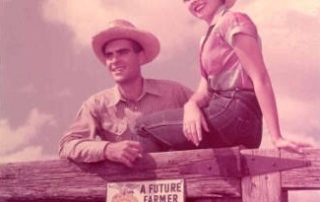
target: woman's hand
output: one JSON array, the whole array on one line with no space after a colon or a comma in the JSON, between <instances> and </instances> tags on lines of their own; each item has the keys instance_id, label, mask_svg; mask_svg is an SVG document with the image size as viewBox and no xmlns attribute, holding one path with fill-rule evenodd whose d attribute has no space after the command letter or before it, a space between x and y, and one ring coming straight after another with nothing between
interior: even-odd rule
<instances>
[{"instance_id":1,"label":"woman's hand","mask_svg":"<svg viewBox=\"0 0 320 202\"><path fill-rule=\"evenodd\" d=\"M203 138L202 133L202 127L205 131L209 132L209 128L205 119L202 113L202 112L195 102L190 101L185 104L184 108L183 127L183 131L184 135L188 140L193 142L198 147Z\"/></svg>"},{"instance_id":2,"label":"woman's hand","mask_svg":"<svg viewBox=\"0 0 320 202\"><path fill-rule=\"evenodd\" d=\"M273 144L279 149L284 149L291 152L300 153L300 154L304 153L303 149L313 147L310 144L286 139L284 138L279 138L275 140L274 139Z\"/></svg>"},{"instance_id":3,"label":"woman's hand","mask_svg":"<svg viewBox=\"0 0 320 202\"><path fill-rule=\"evenodd\" d=\"M275 97L270 78L263 60L263 57L259 43L257 39L248 35L244 34L238 34L233 37L234 43L234 49L247 74L248 74L254 86L254 90L257 98L265 121L268 127L273 143L277 148L286 150L298 153L303 153L303 148L310 147L310 145L305 143L301 143L283 138L281 134L278 114Z\"/></svg>"}]
</instances>

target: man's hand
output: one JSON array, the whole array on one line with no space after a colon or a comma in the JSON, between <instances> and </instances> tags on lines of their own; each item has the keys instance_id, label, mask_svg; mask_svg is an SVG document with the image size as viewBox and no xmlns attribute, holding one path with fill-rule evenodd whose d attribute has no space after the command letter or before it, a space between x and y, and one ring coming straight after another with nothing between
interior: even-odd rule
<instances>
[{"instance_id":1,"label":"man's hand","mask_svg":"<svg viewBox=\"0 0 320 202\"><path fill-rule=\"evenodd\" d=\"M108 144L105 149L105 155L108 160L122 163L129 167L133 167L133 163L137 158L141 158L142 156L142 148L139 142L135 141L125 140L127 141L116 142Z\"/></svg>"}]
</instances>

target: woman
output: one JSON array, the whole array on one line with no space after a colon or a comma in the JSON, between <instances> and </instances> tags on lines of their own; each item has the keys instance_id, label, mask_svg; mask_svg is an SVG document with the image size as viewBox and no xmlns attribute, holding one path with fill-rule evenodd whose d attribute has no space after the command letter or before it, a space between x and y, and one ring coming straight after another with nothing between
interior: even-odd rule
<instances>
[{"instance_id":1,"label":"woman","mask_svg":"<svg viewBox=\"0 0 320 202\"><path fill-rule=\"evenodd\" d=\"M185 105L183 110L172 110L154 114L138 122L138 133L142 136L153 138L169 148L176 149L186 149L214 147L224 147L241 145L250 148L258 148L261 142L262 130L262 114L269 130L273 144L278 148L282 148L300 153L307 144L295 142L284 138L280 131L275 99L270 79L264 63L256 27L249 17L243 13L233 12L228 10L235 2L235 0L184 0L184 4L194 16L206 22L209 27L208 31L201 44L200 53L200 61L201 77L199 85L196 91Z\"/></svg>"}]
</instances>

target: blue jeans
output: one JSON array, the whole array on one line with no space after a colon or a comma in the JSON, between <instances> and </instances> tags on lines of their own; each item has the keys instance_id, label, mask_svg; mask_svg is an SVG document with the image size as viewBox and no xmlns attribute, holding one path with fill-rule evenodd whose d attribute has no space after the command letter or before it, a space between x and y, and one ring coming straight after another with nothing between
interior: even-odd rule
<instances>
[{"instance_id":1,"label":"blue jeans","mask_svg":"<svg viewBox=\"0 0 320 202\"><path fill-rule=\"evenodd\" d=\"M143 117L137 121L136 129L136 133L142 137L147 138L145 141L153 141L162 146L162 151L169 150L186 150L204 148L213 148L239 146L241 145L247 148L258 148L260 145L262 137L262 114L256 97L253 91L245 90L233 90L215 93L208 106L202 109L206 120L209 126L210 132L208 133L203 130L203 139L198 147L197 147L185 138L182 128L183 126L183 109L176 109L159 112ZM151 150L146 149L146 152L156 152Z\"/></svg>"}]
</instances>

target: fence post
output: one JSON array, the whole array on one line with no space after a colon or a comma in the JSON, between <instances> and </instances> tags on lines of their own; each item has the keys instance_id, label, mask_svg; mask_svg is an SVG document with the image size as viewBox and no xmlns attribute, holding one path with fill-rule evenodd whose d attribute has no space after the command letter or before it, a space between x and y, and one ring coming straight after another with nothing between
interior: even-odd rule
<instances>
[{"instance_id":1,"label":"fence post","mask_svg":"<svg viewBox=\"0 0 320 202\"><path fill-rule=\"evenodd\" d=\"M289 202L288 195L288 191L284 190L282 190L282 202Z\"/></svg>"},{"instance_id":2,"label":"fence post","mask_svg":"<svg viewBox=\"0 0 320 202\"><path fill-rule=\"evenodd\" d=\"M245 202L282 202L281 178L280 172L275 172L253 176L247 176L243 177L241 181L242 189L242 201ZM261 155L271 157L276 157L274 158L280 157L280 151L275 149L276 150L242 150L241 153L243 154L250 155L254 158ZM264 165L259 165L262 166Z\"/></svg>"}]
</instances>

